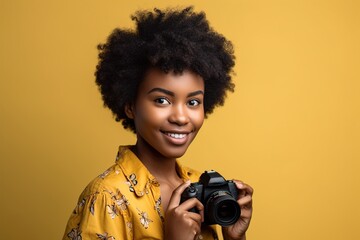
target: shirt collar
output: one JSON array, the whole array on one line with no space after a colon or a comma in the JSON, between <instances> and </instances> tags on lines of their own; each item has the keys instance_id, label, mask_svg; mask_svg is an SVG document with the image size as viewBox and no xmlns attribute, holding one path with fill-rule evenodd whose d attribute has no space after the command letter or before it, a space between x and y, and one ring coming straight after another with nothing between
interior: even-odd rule
<instances>
[{"instance_id":1,"label":"shirt collar","mask_svg":"<svg viewBox=\"0 0 360 240\"><path fill-rule=\"evenodd\" d=\"M180 164L180 163L177 159L176 164L176 168L177 172L184 181L191 180L195 180L193 179L195 171L190 168L184 166Z\"/></svg>"},{"instance_id":2,"label":"shirt collar","mask_svg":"<svg viewBox=\"0 0 360 240\"><path fill-rule=\"evenodd\" d=\"M128 181L131 189L133 189L136 195L140 197L144 195L148 188L148 184L152 184L159 187L159 184L154 177L143 164L140 160L130 149L133 146L120 146L119 149L116 160L116 162L120 167ZM182 166L177 160L176 163L176 169L179 175L184 181L189 180L193 180L194 175L194 171L187 167Z\"/></svg>"},{"instance_id":3,"label":"shirt collar","mask_svg":"<svg viewBox=\"0 0 360 240\"><path fill-rule=\"evenodd\" d=\"M121 169L128 181L129 185L131 191L134 191L137 196L143 196L146 191L147 184L154 182L155 178L152 175L138 158L130 149L131 146L120 146L119 149L116 160L117 164L119 165Z\"/></svg>"}]
</instances>

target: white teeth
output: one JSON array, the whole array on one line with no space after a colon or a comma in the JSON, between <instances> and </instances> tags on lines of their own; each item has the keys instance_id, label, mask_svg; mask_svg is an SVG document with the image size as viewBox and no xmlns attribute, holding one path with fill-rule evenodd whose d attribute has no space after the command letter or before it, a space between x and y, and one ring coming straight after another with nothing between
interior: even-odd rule
<instances>
[{"instance_id":1,"label":"white teeth","mask_svg":"<svg viewBox=\"0 0 360 240\"><path fill-rule=\"evenodd\" d=\"M173 138L177 139L181 139L185 137L187 135L185 134L170 133L167 133L167 135Z\"/></svg>"}]
</instances>

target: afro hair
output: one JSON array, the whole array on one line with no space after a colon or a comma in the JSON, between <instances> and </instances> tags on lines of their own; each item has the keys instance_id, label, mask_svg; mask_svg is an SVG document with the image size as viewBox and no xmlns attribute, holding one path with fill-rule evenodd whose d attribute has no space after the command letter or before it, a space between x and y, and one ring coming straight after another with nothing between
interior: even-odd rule
<instances>
[{"instance_id":1,"label":"afro hair","mask_svg":"<svg viewBox=\"0 0 360 240\"><path fill-rule=\"evenodd\" d=\"M204 110L205 116L213 112L215 106L223 106L227 91L234 92L234 85L231 78L235 62L235 58L232 43L222 35L214 31L209 25L204 12L194 13L192 6L184 9L172 9L148 11L138 11L131 17L135 22L135 30L116 28L109 36L106 43L98 45L99 55L99 61L95 72L96 82L102 95L104 106L109 108L114 114L116 121L122 122L124 128L136 132L134 122L125 113L125 107L135 101L138 87L143 78L146 71L150 68L157 68L165 72L181 73L185 70L189 70L203 77L205 87L204 104Z\"/></svg>"}]
</instances>

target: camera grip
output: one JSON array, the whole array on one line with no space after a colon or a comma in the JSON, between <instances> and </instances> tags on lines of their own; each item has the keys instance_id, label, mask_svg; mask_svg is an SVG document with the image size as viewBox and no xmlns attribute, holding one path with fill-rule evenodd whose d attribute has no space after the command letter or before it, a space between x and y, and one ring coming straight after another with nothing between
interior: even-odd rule
<instances>
[{"instance_id":1,"label":"camera grip","mask_svg":"<svg viewBox=\"0 0 360 240\"><path fill-rule=\"evenodd\" d=\"M189 199L191 198L195 198L199 199L198 192L198 190L194 184L192 184L187 188L185 189L181 196L181 198L180 203L184 202ZM199 212L196 207L194 207L188 210L190 212L199 213Z\"/></svg>"}]
</instances>

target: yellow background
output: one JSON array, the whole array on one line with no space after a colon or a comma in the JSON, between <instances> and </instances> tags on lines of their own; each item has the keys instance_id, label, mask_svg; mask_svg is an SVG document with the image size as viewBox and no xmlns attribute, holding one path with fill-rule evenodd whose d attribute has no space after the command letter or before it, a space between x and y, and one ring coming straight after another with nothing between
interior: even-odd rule
<instances>
[{"instance_id":1,"label":"yellow background","mask_svg":"<svg viewBox=\"0 0 360 240\"><path fill-rule=\"evenodd\" d=\"M103 108L100 96L94 82L94 72L97 60L96 44L104 41L114 27L133 27L129 15L139 8L194 5L196 10L204 10L213 27L231 40L235 46L237 60L235 81L237 85L235 93L230 95L224 107L216 110L205 123L201 133L183 158L184 163L199 170L216 169L227 178L240 178L255 187L253 220L248 235L248 240L301 240L305 239L354 240L360 239L360 173L360 1L342 0L298 0L168 1L72 0L54 1L1 0L0 75L0 104L1 196L0 215L1 239L60 239L67 220L84 186L94 177L113 163L118 145L134 143L134 137L114 121L109 110Z\"/></svg>"}]
</instances>

